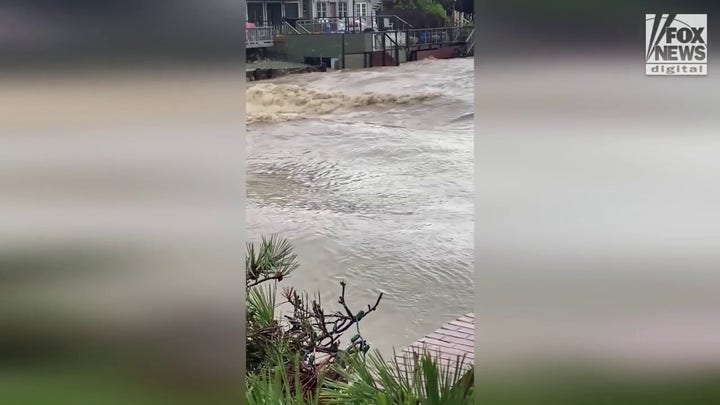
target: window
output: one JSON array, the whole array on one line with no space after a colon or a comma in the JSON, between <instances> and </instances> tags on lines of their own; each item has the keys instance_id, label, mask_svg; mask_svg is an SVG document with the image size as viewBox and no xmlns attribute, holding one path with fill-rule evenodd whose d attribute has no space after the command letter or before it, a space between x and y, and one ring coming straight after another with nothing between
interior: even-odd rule
<instances>
[{"instance_id":1,"label":"window","mask_svg":"<svg viewBox=\"0 0 720 405\"><path fill-rule=\"evenodd\" d=\"M316 8L316 18L327 18L327 3L325 2L318 2Z\"/></svg>"},{"instance_id":2,"label":"window","mask_svg":"<svg viewBox=\"0 0 720 405\"><path fill-rule=\"evenodd\" d=\"M367 8L367 3L363 3L361 2L355 4L355 15L360 17L367 16L367 12L368 6Z\"/></svg>"},{"instance_id":3,"label":"window","mask_svg":"<svg viewBox=\"0 0 720 405\"><path fill-rule=\"evenodd\" d=\"M343 18L348 17L348 6L347 2L341 2L339 3L338 4L338 17Z\"/></svg>"},{"instance_id":4,"label":"window","mask_svg":"<svg viewBox=\"0 0 720 405\"><path fill-rule=\"evenodd\" d=\"M285 3L284 8L285 6L285 18L290 19L297 19L299 16L299 4L297 3Z\"/></svg>"}]
</instances>

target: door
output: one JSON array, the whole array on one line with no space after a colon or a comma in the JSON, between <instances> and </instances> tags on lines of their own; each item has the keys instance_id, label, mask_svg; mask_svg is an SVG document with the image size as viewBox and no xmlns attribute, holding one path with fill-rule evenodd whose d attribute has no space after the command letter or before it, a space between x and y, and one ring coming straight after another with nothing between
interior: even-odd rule
<instances>
[{"instance_id":1,"label":"door","mask_svg":"<svg viewBox=\"0 0 720 405\"><path fill-rule=\"evenodd\" d=\"M335 3L328 3L328 8L327 15L328 17L333 18L338 17L337 10L337 4Z\"/></svg>"},{"instance_id":2,"label":"door","mask_svg":"<svg viewBox=\"0 0 720 405\"><path fill-rule=\"evenodd\" d=\"M267 5L268 21L269 25L274 26L278 26L282 25L282 4L279 2L268 2Z\"/></svg>"},{"instance_id":3,"label":"door","mask_svg":"<svg viewBox=\"0 0 720 405\"><path fill-rule=\"evenodd\" d=\"M258 2L247 2L247 12L248 22L252 22L257 26L264 26L264 21L263 4Z\"/></svg>"}]
</instances>

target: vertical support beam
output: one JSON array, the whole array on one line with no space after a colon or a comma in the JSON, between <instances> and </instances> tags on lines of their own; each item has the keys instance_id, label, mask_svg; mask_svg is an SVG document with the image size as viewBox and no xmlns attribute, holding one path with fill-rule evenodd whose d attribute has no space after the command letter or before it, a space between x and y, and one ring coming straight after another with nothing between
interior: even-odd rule
<instances>
[{"instance_id":1,"label":"vertical support beam","mask_svg":"<svg viewBox=\"0 0 720 405\"><path fill-rule=\"evenodd\" d=\"M352 16L354 21L356 16L355 13L355 0L348 0L348 5L350 9L348 14Z\"/></svg>"},{"instance_id":2,"label":"vertical support beam","mask_svg":"<svg viewBox=\"0 0 720 405\"><path fill-rule=\"evenodd\" d=\"M345 43L345 33L342 33L341 35L341 39L342 43L341 46L342 52L341 59L342 69L344 69L346 68L346 64L345 53L346 53L345 48L346 44Z\"/></svg>"},{"instance_id":3,"label":"vertical support beam","mask_svg":"<svg viewBox=\"0 0 720 405\"><path fill-rule=\"evenodd\" d=\"M395 31L395 52L396 66L400 66L400 48L398 40L398 31Z\"/></svg>"},{"instance_id":4,"label":"vertical support beam","mask_svg":"<svg viewBox=\"0 0 720 405\"><path fill-rule=\"evenodd\" d=\"M263 14L262 19L261 26L267 26L268 17L267 10L267 3L268 2L264 1L262 3L262 10Z\"/></svg>"},{"instance_id":5,"label":"vertical support beam","mask_svg":"<svg viewBox=\"0 0 720 405\"><path fill-rule=\"evenodd\" d=\"M387 66L386 57L387 53L386 38L387 33L382 33L382 64L383 66ZM374 33L371 35L375 35Z\"/></svg>"}]
</instances>

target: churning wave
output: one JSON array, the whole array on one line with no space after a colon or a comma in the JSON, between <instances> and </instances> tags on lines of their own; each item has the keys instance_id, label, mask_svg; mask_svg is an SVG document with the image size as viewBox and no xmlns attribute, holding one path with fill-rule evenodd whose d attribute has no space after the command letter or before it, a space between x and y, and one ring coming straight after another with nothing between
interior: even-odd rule
<instances>
[{"instance_id":1,"label":"churning wave","mask_svg":"<svg viewBox=\"0 0 720 405\"><path fill-rule=\"evenodd\" d=\"M439 97L439 94L404 95L379 94L375 93L356 95L350 95L337 92L325 92L297 85L289 84L261 83L250 86L246 93L246 124L283 122L331 113L341 109L347 109L372 106L379 107L418 103Z\"/></svg>"},{"instance_id":2,"label":"churning wave","mask_svg":"<svg viewBox=\"0 0 720 405\"><path fill-rule=\"evenodd\" d=\"M455 123L472 122L474 119L474 114L475 113L471 112L470 113L466 113L459 116L455 118L450 121L451 123Z\"/></svg>"}]
</instances>

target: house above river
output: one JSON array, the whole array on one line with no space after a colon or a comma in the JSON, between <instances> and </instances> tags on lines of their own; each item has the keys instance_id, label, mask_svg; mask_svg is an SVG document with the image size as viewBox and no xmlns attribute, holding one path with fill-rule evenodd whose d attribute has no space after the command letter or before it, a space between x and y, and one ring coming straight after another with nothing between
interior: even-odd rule
<instances>
[{"instance_id":1,"label":"house above river","mask_svg":"<svg viewBox=\"0 0 720 405\"><path fill-rule=\"evenodd\" d=\"M376 14L381 10L382 4L381 0L247 0L247 21L253 23L258 27L262 26L281 27L285 21L293 22L294 20L305 19L358 17L364 17Z\"/></svg>"},{"instance_id":2,"label":"house above river","mask_svg":"<svg viewBox=\"0 0 720 405\"><path fill-rule=\"evenodd\" d=\"M352 69L382 66L396 66L402 63L431 57L437 59L467 56L473 53L474 31L472 24L455 20L446 26L429 25L435 28L418 28L397 15L382 15L382 0L249 0L247 4L247 15L246 40L248 60L262 60L268 58L310 66L333 69Z\"/></svg>"}]
</instances>

